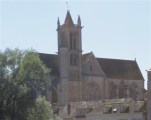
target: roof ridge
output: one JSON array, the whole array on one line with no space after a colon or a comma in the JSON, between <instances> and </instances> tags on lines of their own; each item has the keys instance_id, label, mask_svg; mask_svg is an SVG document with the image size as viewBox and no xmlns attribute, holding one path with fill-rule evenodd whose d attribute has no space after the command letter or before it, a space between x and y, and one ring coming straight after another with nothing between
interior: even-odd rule
<instances>
[{"instance_id":1,"label":"roof ridge","mask_svg":"<svg viewBox=\"0 0 151 120\"><path fill-rule=\"evenodd\" d=\"M56 55L57 57L57 54L53 54L45 53L39 53L37 54L49 55Z\"/></svg>"},{"instance_id":2,"label":"roof ridge","mask_svg":"<svg viewBox=\"0 0 151 120\"><path fill-rule=\"evenodd\" d=\"M127 61L136 62L136 60L132 60L124 59L112 58L101 58L95 57L98 59L111 60L116 60L123 61Z\"/></svg>"},{"instance_id":3,"label":"roof ridge","mask_svg":"<svg viewBox=\"0 0 151 120\"><path fill-rule=\"evenodd\" d=\"M82 56L85 55L91 54L91 52L87 52L89 53L82 54Z\"/></svg>"}]
</instances>

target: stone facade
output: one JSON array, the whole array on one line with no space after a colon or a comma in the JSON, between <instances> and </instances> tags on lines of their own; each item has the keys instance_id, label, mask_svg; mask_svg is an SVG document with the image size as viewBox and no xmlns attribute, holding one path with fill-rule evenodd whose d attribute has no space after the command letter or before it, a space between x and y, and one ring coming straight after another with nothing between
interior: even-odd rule
<instances>
[{"instance_id":1,"label":"stone facade","mask_svg":"<svg viewBox=\"0 0 151 120\"><path fill-rule=\"evenodd\" d=\"M59 103L60 105L64 105L69 101L76 100L76 101L80 99L80 94L81 70L81 59L82 55L81 36L81 31L82 27L81 26L81 21L79 16L78 20L77 25L74 24L71 17L69 12L67 12L67 15L65 21L63 25L60 25L59 18L58 21L58 29L57 27L58 35L58 48L59 64L60 72L59 70L60 76L61 88L62 90L59 99Z\"/></svg>"},{"instance_id":2,"label":"stone facade","mask_svg":"<svg viewBox=\"0 0 151 120\"><path fill-rule=\"evenodd\" d=\"M60 106L65 106L69 102L92 101L92 102L97 101L104 99L127 98L133 97L136 100L142 100L144 96L144 79L137 64L136 60L120 60L116 59L98 58L91 52L86 54L82 54L82 36L81 29L82 31L81 20L79 16L78 17L77 24L74 24L71 16L68 10L64 23L60 24L59 18L57 23L58 41L58 55L48 54L39 53L40 57L44 64L52 70L50 78L51 82L50 90L46 90L48 94L53 94L48 98L52 97L51 103L56 103Z\"/></svg>"},{"instance_id":3,"label":"stone facade","mask_svg":"<svg viewBox=\"0 0 151 120\"><path fill-rule=\"evenodd\" d=\"M141 93L142 93L142 92L144 88L143 83L144 85L144 81L128 80L112 79L108 79L109 83L108 82L109 88L108 90L109 94L109 98L108 96L109 99L124 98L133 98L135 100L143 100L142 97L143 99L143 94L138 94Z\"/></svg>"}]
</instances>

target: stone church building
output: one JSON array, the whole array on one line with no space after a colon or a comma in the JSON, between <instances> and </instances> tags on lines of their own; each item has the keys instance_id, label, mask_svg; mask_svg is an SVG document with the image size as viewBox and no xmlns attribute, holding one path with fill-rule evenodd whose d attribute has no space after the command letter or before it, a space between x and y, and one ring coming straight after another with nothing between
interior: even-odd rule
<instances>
[{"instance_id":1,"label":"stone church building","mask_svg":"<svg viewBox=\"0 0 151 120\"><path fill-rule=\"evenodd\" d=\"M73 21L69 11L67 11L66 17L64 23L60 24L59 18L57 23L58 41L58 54L49 54L39 53L41 59L47 67L51 68L51 73L50 77L51 85L47 85L47 99L51 101L52 103L56 103L60 106L65 106L68 102L89 101L96 101L104 99L127 98L132 98L135 100L142 100L144 97L144 79L138 66L136 60L125 60L115 59L101 58L97 57L91 52L86 54L82 54L82 29L80 16L79 15L76 25Z\"/></svg>"},{"instance_id":2,"label":"stone church building","mask_svg":"<svg viewBox=\"0 0 151 120\"><path fill-rule=\"evenodd\" d=\"M147 71L148 81L147 87L148 85L147 89L148 87L147 94L147 120L151 120L151 67L150 70Z\"/></svg>"}]
</instances>

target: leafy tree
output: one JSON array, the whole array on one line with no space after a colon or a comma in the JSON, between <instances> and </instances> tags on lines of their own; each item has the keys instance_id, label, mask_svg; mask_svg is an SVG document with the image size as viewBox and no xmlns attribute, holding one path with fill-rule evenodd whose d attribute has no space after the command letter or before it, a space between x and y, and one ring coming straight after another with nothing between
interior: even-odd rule
<instances>
[{"instance_id":1,"label":"leafy tree","mask_svg":"<svg viewBox=\"0 0 151 120\"><path fill-rule=\"evenodd\" d=\"M53 115L53 113L52 108L49 102L46 101L45 97L40 97L38 98L37 98L34 105L32 106L34 107L29 108L28 111L27 116L27 120L58 120L60 119Z\"/></svg>"},{"instance_id":2,"label":"leafy tree","mask_svg":"<svg viewBox=\"0 0 151 120\"><path fill-rule=\"evenodd\" d=\"M9 119L13 120L15 119L22 120L26 119L25 114L28 108L33 104L35 99L37 98L40 93L44 88L46 83L47 83L47 76L50 71L49 69L45 67L45 66L40 59L38 55L35 51L31 50L26 51L22 51L18 49L13 50L7 49L3 52L0 52L0 119L2 120Z\"/></svg>"}]
</instances>

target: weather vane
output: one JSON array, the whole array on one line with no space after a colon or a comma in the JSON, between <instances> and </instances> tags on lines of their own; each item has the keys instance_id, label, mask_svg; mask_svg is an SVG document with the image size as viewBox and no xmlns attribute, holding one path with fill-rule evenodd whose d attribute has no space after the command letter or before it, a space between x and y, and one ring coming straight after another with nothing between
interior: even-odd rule
<instances>
[{"instance_id":1,"label":"weather vane","mask_svg":"<svg viewBox=\"0 0 151 120\"><path fill-rule=\"evenodd\" d=\"M66 3L67 10L70 11L70 8L68 2L66 0L65 4Z\"/></svg>"}]
</instances>

